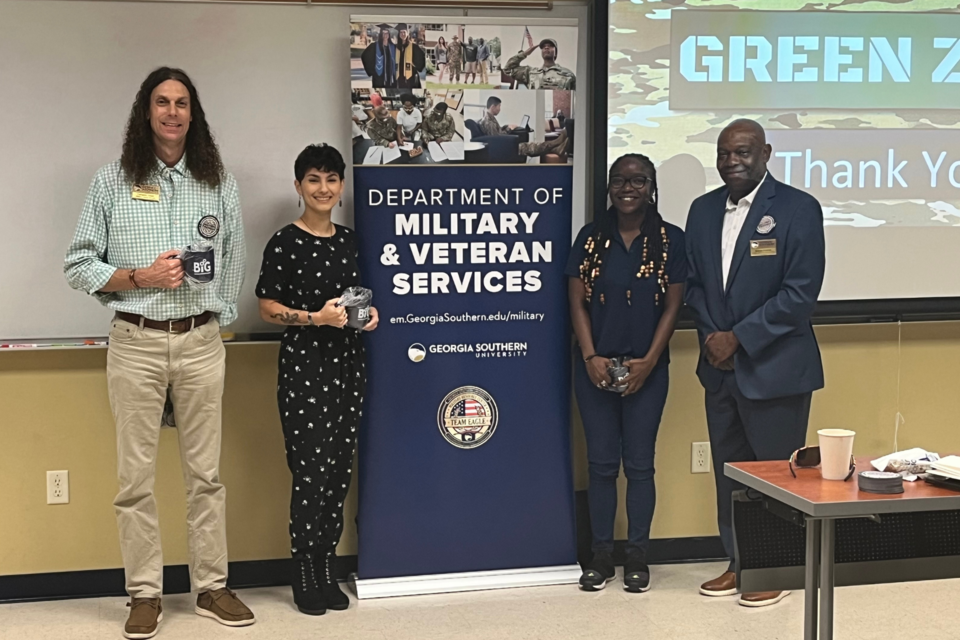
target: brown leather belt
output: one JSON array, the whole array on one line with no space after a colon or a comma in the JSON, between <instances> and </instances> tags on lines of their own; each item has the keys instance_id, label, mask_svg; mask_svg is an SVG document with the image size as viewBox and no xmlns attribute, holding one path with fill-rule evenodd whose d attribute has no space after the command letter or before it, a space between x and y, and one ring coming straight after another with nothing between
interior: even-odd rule
<instances>
[{"instance_id":1,"label":"brown leather belt","mask_svg":"<svg viewBox=\"0 0 960 640\"><path fill-rule=\"evenodd\" d=\"M185 333L195 328L202 326L208 322L213 318L213 313L208 311L198 315L178 320L160 321L151 320L140 315L117 311L115 316L121 320L140 326L147 328L173 333Z\"/></svg>"}]
</instances>

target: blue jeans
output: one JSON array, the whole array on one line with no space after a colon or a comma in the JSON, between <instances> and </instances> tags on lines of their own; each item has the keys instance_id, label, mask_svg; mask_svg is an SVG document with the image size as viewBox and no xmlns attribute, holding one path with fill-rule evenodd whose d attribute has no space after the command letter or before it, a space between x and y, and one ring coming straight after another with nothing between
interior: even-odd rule
<instances>
[{"instance_id":1,"label":"blue jeans","mask_svg":"<svg viewBox=\"0 0 960 640\"><path fill-rule=\"evenodd\" d=\"M626 509L628 517L628 550L637 550L645 555L649 545L650 528L656 501L654 458L656 439L667 395L669 382L668 367L664 364L654 370L637 393L627 397L597 388L590 380L583 361L576 365L574 386L586 438L589 473L588 499L593 540L592 547L595 552L613 550L614 525L617 507L617 481L622 460L627 483Z\"/></svg>"}]
</instances>

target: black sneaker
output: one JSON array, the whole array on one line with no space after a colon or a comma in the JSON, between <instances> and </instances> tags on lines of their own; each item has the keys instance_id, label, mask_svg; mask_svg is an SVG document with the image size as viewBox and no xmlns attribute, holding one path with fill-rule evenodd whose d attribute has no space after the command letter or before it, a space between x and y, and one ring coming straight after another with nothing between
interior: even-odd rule
<instances>
[{"instance_id":1,"label":"black sneaker","mask_svg":"<svg viewBox=\"0 0 960 640\"><path fill-rule=\"evenodd\" d=\"M642 553L628 551L627 559L624 568L624 574L623 578L624 590L633 593L642 593L650 590L650 573L649 568Z\"/></svg>"},{"instance_id":2,"label":"black sneaker","mask_svg":"<svg viewBox=\"0 0 960 640\"><path fill-rule=\"evenodd\" d=\"M579 586L581 590L588 591L597 591L605 588L606 583L614 579L616 571L610 552L596 552L592 560L584 571L579 581Z\"/></svg>"}]
</instances>

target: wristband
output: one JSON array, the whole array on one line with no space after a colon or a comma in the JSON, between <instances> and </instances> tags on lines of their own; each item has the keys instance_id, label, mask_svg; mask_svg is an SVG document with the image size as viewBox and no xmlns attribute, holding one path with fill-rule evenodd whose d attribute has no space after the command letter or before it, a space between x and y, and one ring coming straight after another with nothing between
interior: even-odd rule
<instances>
[{"instance_id":1,"label":"wristband","mask_svg":"<svg viewBox=\"0 0 960 640\"><path fill-rule=\"evenodd\" d=\"M308 312L307 316L308 324L311 326L316 326L312 318L312 312Z\"/></svg>"},{"instance_id":2,"label":"wristband","mask_svg":"<svg viewBox=\"0 0 960 640\"><path fill-rule=\"evenodd\" d=\"M134 289L140 289L141 287L136 283L135 278L135 273L137 269L131 269L129 273L129 279Z\"/></svg>"},{"instance_id":3,"label":"wristband","mask_svg":"<svg viewBox=\"0 0 960 640\"><path fill-rule=\"evenodd\" d=\"M584 363L588 362L593 358L597 357L600 354L595 353L591 355L586 357L587 358L583 358Z\"/></svg>"}]
</instances>

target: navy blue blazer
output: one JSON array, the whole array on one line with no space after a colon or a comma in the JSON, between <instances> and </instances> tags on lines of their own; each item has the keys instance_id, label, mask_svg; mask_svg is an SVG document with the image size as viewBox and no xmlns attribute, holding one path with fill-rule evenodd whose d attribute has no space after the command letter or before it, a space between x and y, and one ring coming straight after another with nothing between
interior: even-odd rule
<instances>
[{"instance_id":1,"label":"navy blue blazer","mask_svg":"<svg viewBox=\"0 0 960 640\"><path fill-rule=\"evenodd\" d=\"M810 321L823 281L825 266L825 246L822 210L817 200L807 193L777 181L768 173L753 202L737 240L725 291L723 285L721 254L722 232L728 189L723 187L701 196L692 203L686 224L686 246L688 262L685 302L694 312L701 348L697 374L705 389L714 392L720 388L723 372L709 364L704 356L703 343L706 336L717 331L733 331L740 343L734 362L736 379L741 392L749 399L764 400L810 392L823 387L823 371L819 347ZM776 240L776 255L751 256L750 243L756 240ZM771 216L776 224L771 232L760 234L756 229L764 216Z\"/></svg>"}]
</instances>

